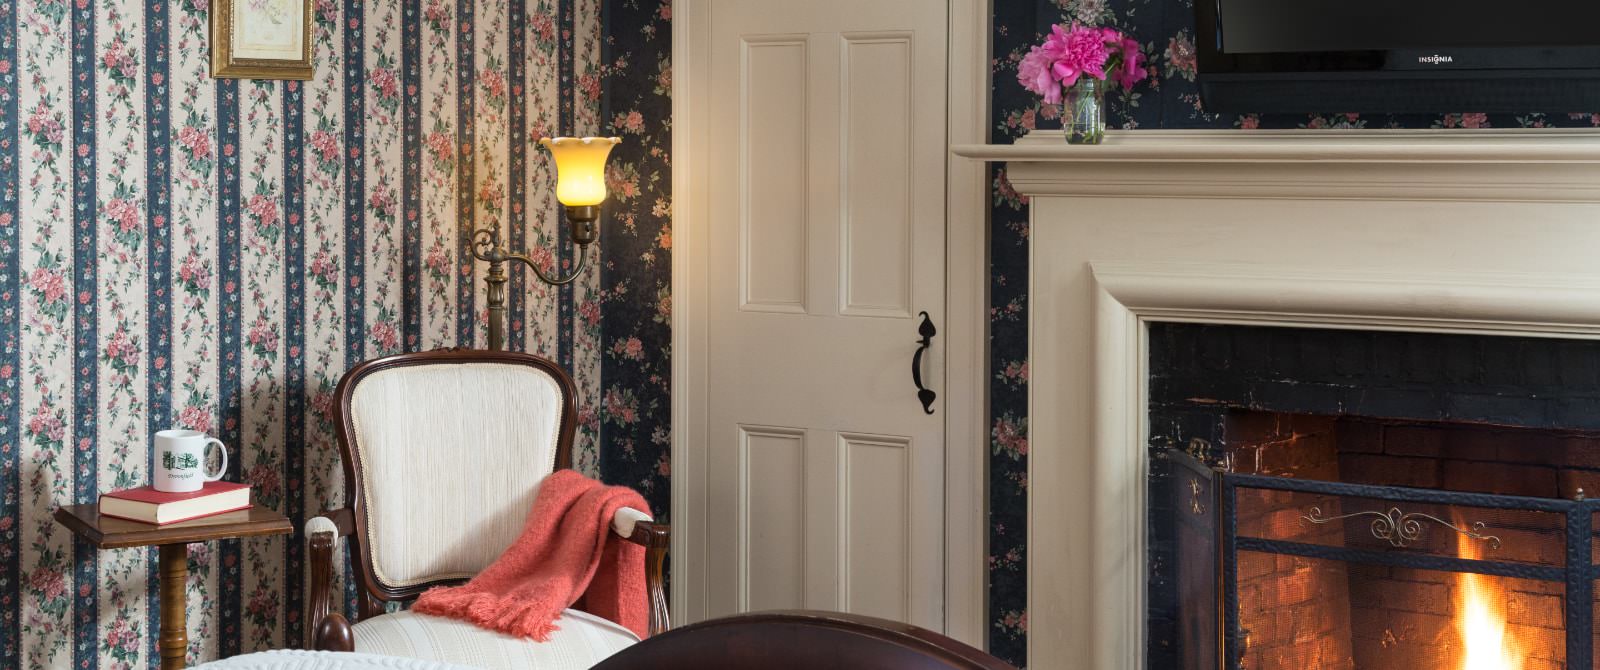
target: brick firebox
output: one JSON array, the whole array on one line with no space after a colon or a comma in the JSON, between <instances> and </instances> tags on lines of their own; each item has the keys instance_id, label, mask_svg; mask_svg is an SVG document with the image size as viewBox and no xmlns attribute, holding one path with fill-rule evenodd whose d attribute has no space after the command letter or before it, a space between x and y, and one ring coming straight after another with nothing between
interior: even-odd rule
<instances>
[{"instance_id":1,"label":"brick firebox","mask_svg":"<svg viewBox=\"0 0 1600 670\"><path fill-rule=\"evenodd\" d=\"M1151 454L1198 440L1232 456L1235 471L1355 483L1569 499L1580 487L1592 498L1600 494L1600 342L1560 339L1156 323L1150 325L1148 398ZM1250 622L1250 668L1457 668L1452 659L1455 575L1245 553L1239 560L1241 622ZM1153 457L1148 491L1148 667L1182 667L1175 578L1183 561L1172 514L1178 509L1167 470ZM1240 511L1241 533L1254 530L1283 539L1351 546L1374 542L1364 526L1320 527L1303 523L1304 504ZM1507 579L1506 616L1514 636L1536 640L1561 623L1561 600L1549 586ZM1529 530L1521 541L1510 542L1492 558L1559 563L1560 544ZM1544 644L1524 665L1532 669L1560 667L1560 644ZM1538 523L1498 520L1512 532ZM1390 651L1381 662L1362 655Z\"/></svg>"},{"instance_id":2,"label":"brick firebox","mask_svg":"<svg viewBox=\"0 0 1600 670\"><path fill-rule=\"evenodd\" d=\"M1225 418L1224 437L1234 472L1360 484L1539 497L1568 497L1600 490L1600 434L1497 426L1246 411L1235 411ZM1274 668L1452 670L1462 667L1457 574L1316 560L1291 556L1244 552L1238 560L1240 623L1248 632L1247 670ZM1508 639L1518 643L1524 670L1563 669L1562 584L1529 580L1481 578L1500 589ZM1385 543L1371 536L1366 524L1318 525L1306 522L1304 506L1284 496L1241 506L1240 527L1244 534L1324 545L1382 549ZM1485 554L1497 559L1548 565L1561 565L1561 536L1534 521L1518 524L1502 517L1494 532L1506 542ZM1441 541L1447 554L1456 537L1445 531ZM1354 510L1349 507L1323 510L1331 515Z\"/></svg>"}]
</instances>

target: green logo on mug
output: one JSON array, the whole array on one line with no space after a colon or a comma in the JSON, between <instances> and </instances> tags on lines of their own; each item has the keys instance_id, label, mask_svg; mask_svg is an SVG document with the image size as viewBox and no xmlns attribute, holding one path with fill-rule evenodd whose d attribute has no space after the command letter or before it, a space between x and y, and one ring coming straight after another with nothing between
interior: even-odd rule
<instances>
[{"instance_id":1,"label":"green logo on mug","mask_svg":"<svg viewBox=\"0 0 1600 670\"><path fill-rule=\"evenodd\" d=\"M162 463L163 467L169 470L180 470L193 469L199 466L198 459L192 454L181 454L175 457L172 451L167 451L162 453Z\"/></svg>"}]
</instances>

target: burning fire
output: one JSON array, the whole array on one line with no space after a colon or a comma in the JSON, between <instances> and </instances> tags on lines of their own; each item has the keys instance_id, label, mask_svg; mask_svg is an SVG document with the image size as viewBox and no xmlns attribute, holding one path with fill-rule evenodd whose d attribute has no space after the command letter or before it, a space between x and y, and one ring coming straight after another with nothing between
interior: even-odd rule
<instances>
[{"instance_id":1,"label":"burning fire","mask_svg":"<svg viewBox=\"0 0 1600 670\"><path fill-rule=\"evenodd\" d=\"M1460 670L1521 670L1524 661L1515 641L1506 631L1506 593L1504 588L1491 577L1472 573L1459 573L1456 591L1456 626L1462 641L1463 653ZM1463 535L1458 537L1458 553L1461 558L1476 559L1481 557L1478 541Z\"/></svg>"}]
</instances>

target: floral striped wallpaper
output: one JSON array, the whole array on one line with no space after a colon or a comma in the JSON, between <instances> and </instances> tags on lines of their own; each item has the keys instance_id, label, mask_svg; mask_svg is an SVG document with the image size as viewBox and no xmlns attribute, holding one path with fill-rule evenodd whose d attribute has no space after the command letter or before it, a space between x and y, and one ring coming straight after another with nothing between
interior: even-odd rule
<instances>
[{"instance_id":1,"label":"floral striped wallpaper","mask_svg":"<svg viewBox=\"0 0 1600 670\"><path fill-rule=\"evenodd\" d=\"M1441 128L1598 126L1600 113L1549 114L1532 111L1520 114L1444 113L1425 115L1361 115L1329 110L1325 113L1292 115L1217 115L1204 112L1194 81L1196 73L1193 0L1034 0L993 3L992 47L991 142L1007 143L1035 128L1060 127L1053 107L1044 105L1016 83L1016 64L1054 23L1074 22L1119 28L1141 43L1151 77L1130 92L1119 90L1110 96L1109 125L1125 129L1156 128ZM990 568L989 651L1019 666L1026 663L1027 612L1026 599L1027 380L1028 205L1006 180L1003 164L992 171L990 308L990 393L991 423L989 564Z\"/></svg>"},{"instance_id":2,"label":"floral striped wallpaper","mask_svg":"<svg viewBox=\"0 0 1600 670\"><path fill-rule=\"evenodd\" d=\"M576 462L589 473L615 461L624 481L639 481L665 503L665 388L602 404L601 369L664 381L664 341L620 326L665 304L666 230L666 35L622 65L613 61L635 50L603 45L600 0L314 0L315 79L305 82L212 80L208 76L208 0L0 0L0 668L133 668L155 662L154 550L95 551L50 520L50 510L148 480L148 433L174 425L212 432L231 446L231 477L254 484L258 501L300 521L343 496L330 417L332 388L346 368L358 361L404 350L485 343L484 296L466 245L473 226L500 225L514 242L544 249L546 267L572 263L553 189L554 167L533 141L547 134L629 132L631 159L614 176L619 212L601 239L626 252L565 290L552 290L515 272L511 346L555 358L575 373L584 410ZM276 538L192 545L188 593L192 661L300 642L304 566L300 541ZM637 71L658 84L634 95L601 118L601 97L609 75L624 83ZM615 0L616 11L669 18L667 9Z\"/></svg>"}]
</instances>

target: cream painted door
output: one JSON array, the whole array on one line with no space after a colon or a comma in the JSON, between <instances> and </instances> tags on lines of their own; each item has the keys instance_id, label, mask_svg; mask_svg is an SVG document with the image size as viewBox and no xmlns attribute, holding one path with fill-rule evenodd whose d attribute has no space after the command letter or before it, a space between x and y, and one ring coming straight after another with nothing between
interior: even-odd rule
<instances>
[{"instance_id":1,"label":"cream painted door","mask_svg":"<svg viewBox=\"0 0 1600 670\"><path fill-rule=\"evenodd\" d=\"M707 614L783 608L841 610L943 629L943 406L936 400L931 415L920 405L910 372L923 311L939 326L944 310L947 5L933 0L733 0L710 3L709 286L706 528ZM943 349L937 336L922 365L924 384L942 391Z\"/></svg>"}]
</instances>

